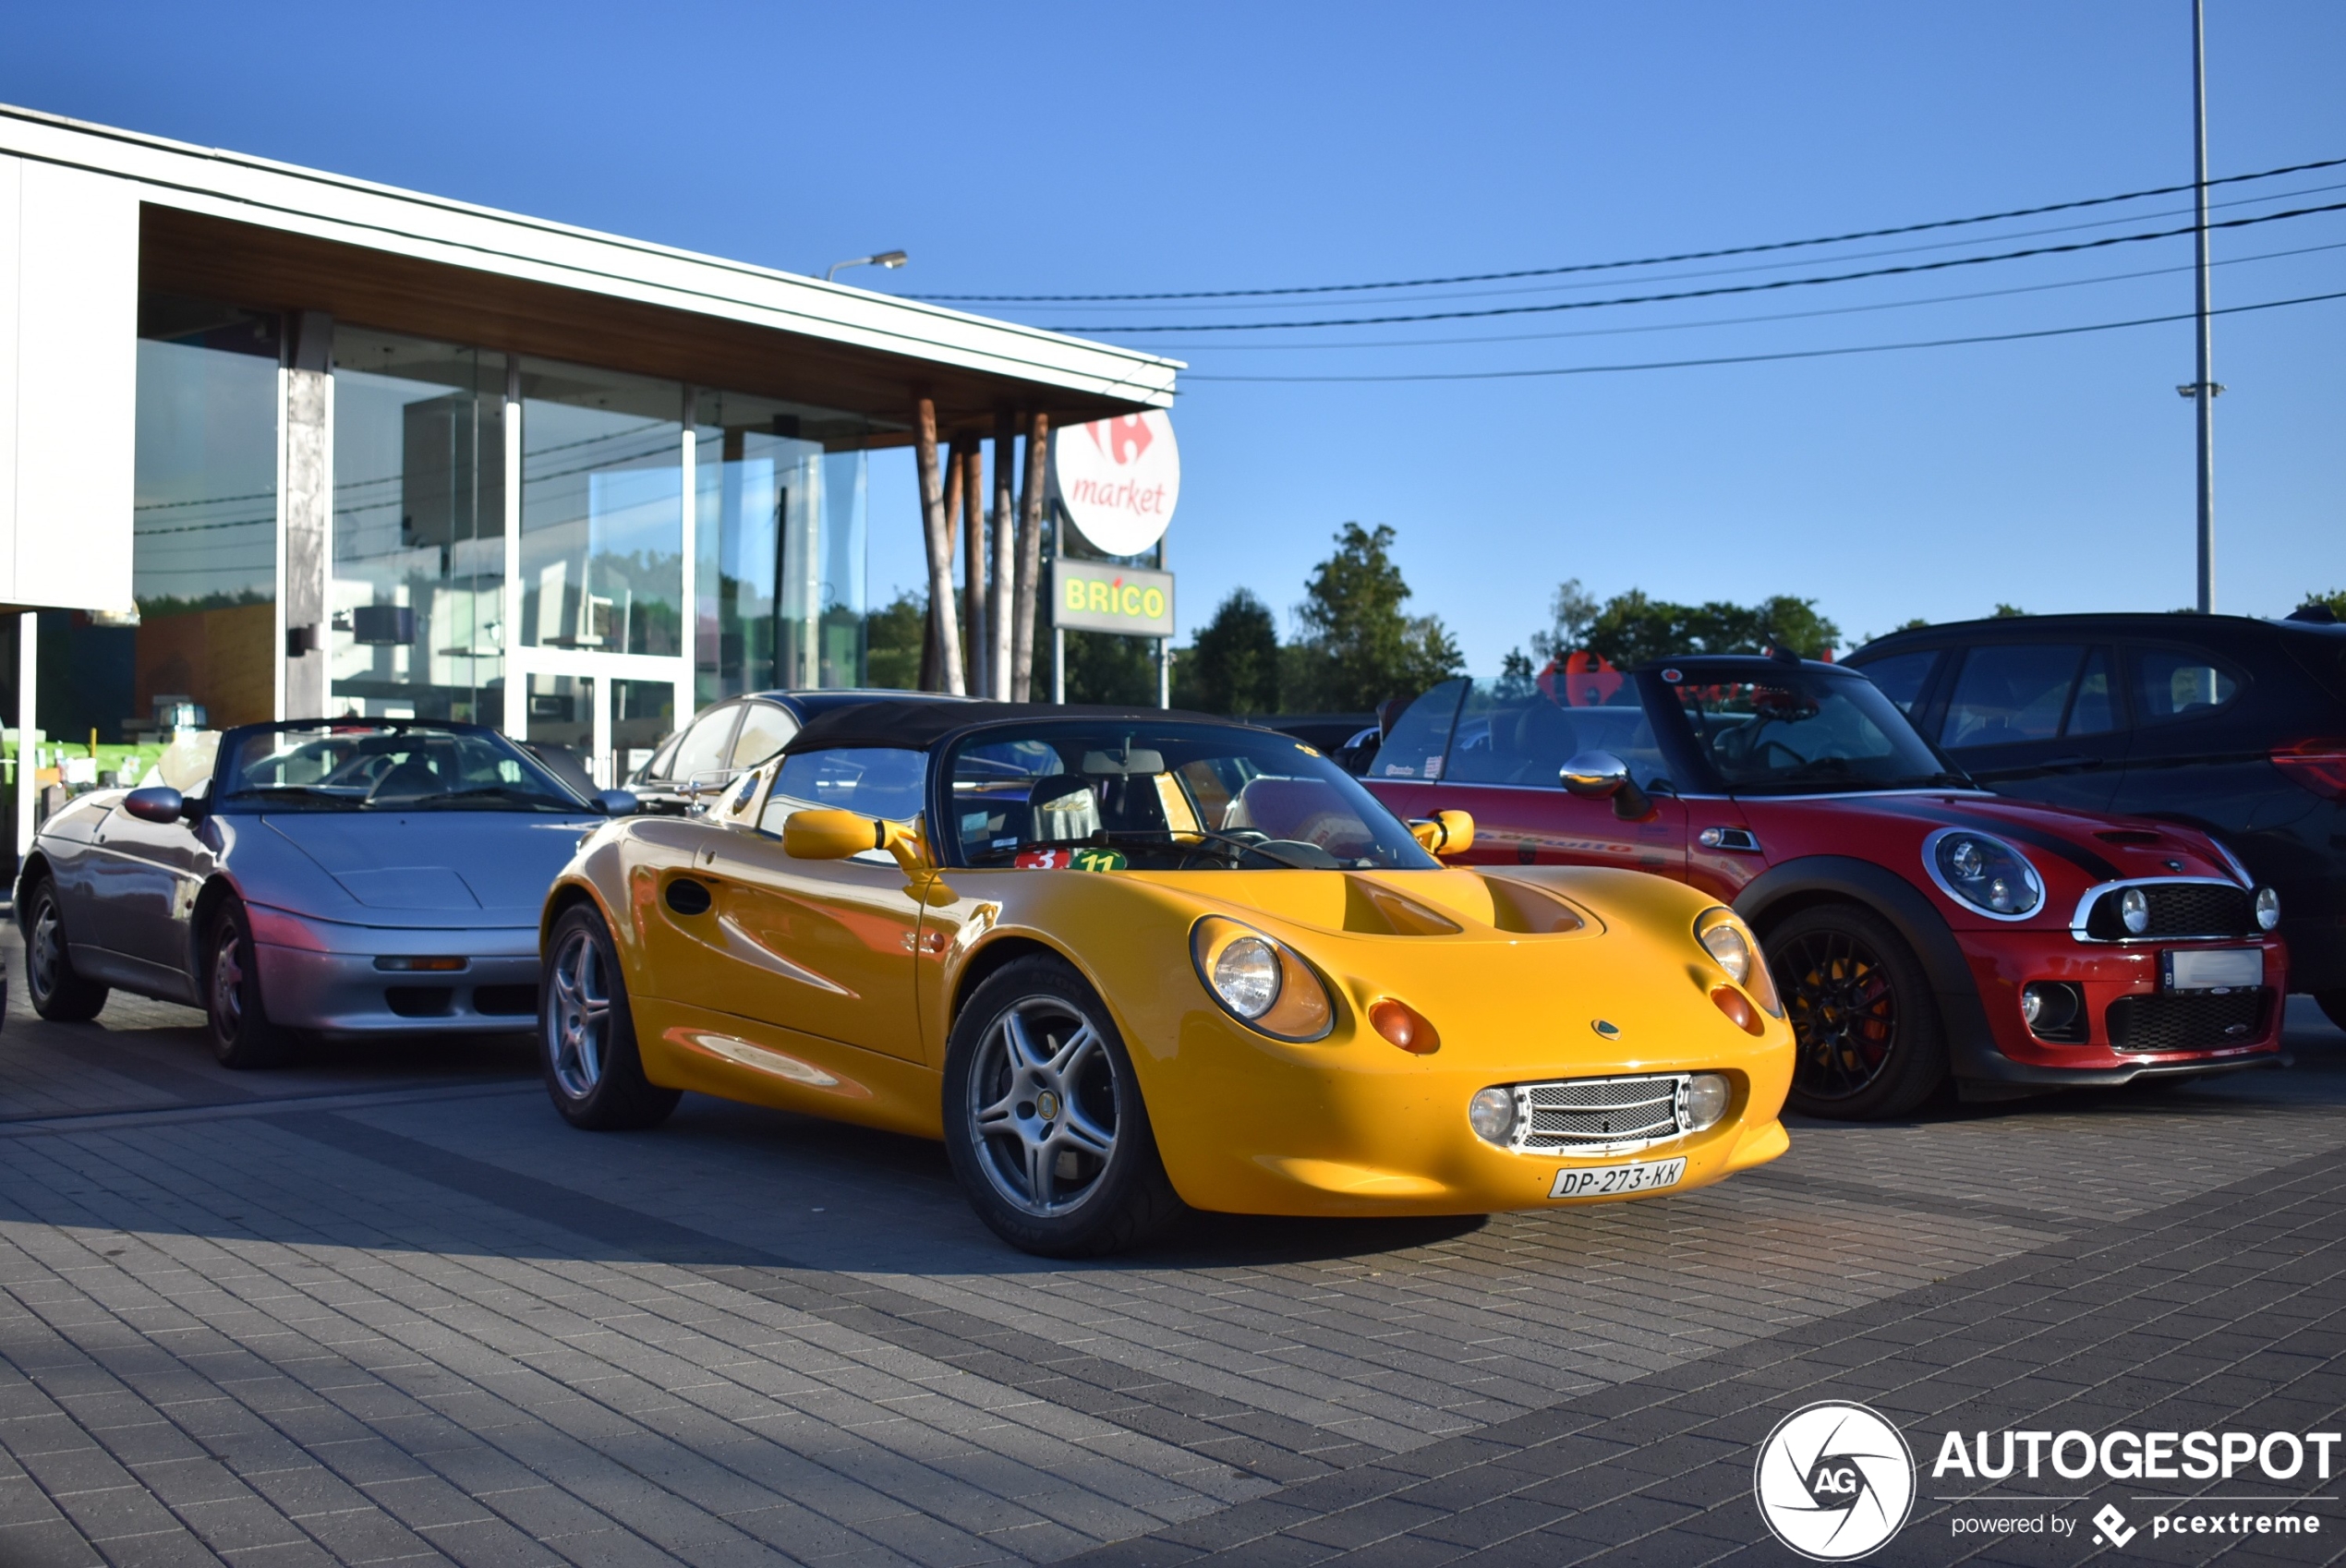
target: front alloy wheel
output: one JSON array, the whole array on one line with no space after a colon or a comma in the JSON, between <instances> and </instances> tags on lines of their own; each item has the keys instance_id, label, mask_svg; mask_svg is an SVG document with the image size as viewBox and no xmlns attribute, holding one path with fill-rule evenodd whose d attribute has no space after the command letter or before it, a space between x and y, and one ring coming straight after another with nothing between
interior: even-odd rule
<instances>
[{"instance_id":1,"label":"front alloy wheel","mask_svg":"<svg viewBox=\"0 0 2346 1568\"><path fill-rule=\"evenodd\" d=\"M971 1139L988 1183L1002 1199L1025 1215L1046 1219L1080 1208L1106 1172L1115 1152L1118 1121L1116 1068L1100 1034L1078 1010L1056 996L1043 995L1020 1000L995 1019L979 1048L967 1095Z\"/></svg>"},{"instance_id":2,"label":"front alloy wheel","mask_svg":"<svg viewBox=\"0 0 2346 1568\"><path fill-rule=\"evenodd\" d=\"M55 889L44 876L30 890L26 936L29 991L37 1014L51 1021L83 1021L95 1017L103 1008L109 995L109 987L82 978L73 967Z\"/></svg>"},{"instance_id":3,"label":"front alloy wheel","mask_svg":"<svg viewBox=\"0 0 2346 1568\"><path fill-rule=\"evenodd\" d=\"M1796 1112L1839 1119L1870 1119L1905 1115L1925 1101L1945 1077L1945 1054L1936 1007L1920 964L1896 931L1869 911L1848 905L1827 905L1797 912L1772 930L1765 944L1769 968L1778 985L1797 1044L1789 1104Z\"/></svg>"},{"instance_id":4,"label":"front alloy wheel","mask_svg":"<svg viewBox=\"0 0 2346 1568\"><path fill-rule=\"evenodd\" d=\"M574 1099L586 1099L599 1083L611 1022L611 1002L599 949L588 930L575 926L566 932L554 958L550 978L549 1003L543 1022L550 1075L562 1093Z\"/></svg>"},{"instance_id":5,"label":"front alloy wheel","mask_svg":"<svg viewBox=\"0 0 2346 1568\"><path fill-rule=\"evenodd\" d=\"M671 1113L681 1098L681 1091L654 1084L646 1076L638 1051L626 986L610 931L596 906L582 902L570 905L556 919L544 945L552 957L541 972L538 1037L541 1068L550 1099L562 1116L574 1126L589 1130L641 1129L656 1126Z\"/></svg>"}]
</instances>

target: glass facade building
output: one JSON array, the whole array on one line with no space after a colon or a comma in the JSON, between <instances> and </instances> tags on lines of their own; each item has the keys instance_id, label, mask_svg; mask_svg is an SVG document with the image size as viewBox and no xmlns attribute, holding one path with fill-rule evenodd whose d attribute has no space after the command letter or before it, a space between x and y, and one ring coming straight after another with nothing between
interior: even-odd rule
<instances>
[{"instance_id":1,"label":"glass facade building","mask_svg":"<svg viewBox=\"0 0 2346 1568\"><path fill-rule=\"evenodd\" d=\"M332 499L325 647L330 709L336 713L478 721L574 755L599 783L624 775L694 706L750 689L860 686L865 679L867 420L819 408L339 322L333 327L328 411ZM138 383L135 687L98 704L122 709L121 728L169 701L196 705L211 728L272 717L284 505L281 502L287 323L268 313L154 296L143 301Z\"/></svg>"}]
</instances>

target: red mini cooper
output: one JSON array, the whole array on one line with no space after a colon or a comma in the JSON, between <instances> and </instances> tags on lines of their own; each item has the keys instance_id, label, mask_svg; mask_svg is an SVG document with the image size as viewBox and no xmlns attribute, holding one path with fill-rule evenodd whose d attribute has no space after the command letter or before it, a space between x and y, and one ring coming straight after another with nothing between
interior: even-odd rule
<instances>
[{"instance_id":1,"label":"red mini cooper","mask_svg":"<svg viewBox=\"0 0 2346 1568\"><path fill-rule=\"evenodd\" d=\"M2277 1055L2286 978L2279 905L2213 838L2188 828L2001 799L1973 788L1863 675L1827 664L1763 657L1691 657L1623 674L1568 666L1535 678L1452 681L1425 693L1398 716L1367 766L1369 786L1404 818L1464 808L1476 825L1466 863L1573 863L1633 868L1687 881L1730 902L1757 930L1801 1047L1790 1103L1807 1114L1850 1118L1894 1117L1914 1109L1952 1076L1965 1099L2000 1099L2057 1085L2108 1084L2259 1064Z\"/></svg>"}]
</instances>

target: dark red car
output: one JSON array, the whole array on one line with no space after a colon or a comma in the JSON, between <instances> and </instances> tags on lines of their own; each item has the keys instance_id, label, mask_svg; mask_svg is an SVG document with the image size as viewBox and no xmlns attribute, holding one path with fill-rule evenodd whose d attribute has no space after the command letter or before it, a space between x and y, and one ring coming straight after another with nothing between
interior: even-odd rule
<instances>
[{"instance_id":1,"label":"dark red car","mask_svg":"<svg viewBox=\"0 0 2346 1568\"><path fill-rule=\"evenodd\" d=\"M1694 884L1732 904L1757 930L1801 1045L1791 1104L1810 1115L1878 1118L1912 1111L1951 1076L1965 1097L1993 1099L2061 1085L2108 1084L2259 1064L2277 1055L2286 977L2278 899L2208 835L2187 827L2003 799L1977 790L1861 674L1827 664L1754 657L1692 657L1627 673L1572 669L1530 679L1455 680L1424 694L1397 718L1368 766L1370 787L1404 818L1463 808L1477 826L1465 863L1583 863L1639 869Z\"/></svg>"}]
</instances>

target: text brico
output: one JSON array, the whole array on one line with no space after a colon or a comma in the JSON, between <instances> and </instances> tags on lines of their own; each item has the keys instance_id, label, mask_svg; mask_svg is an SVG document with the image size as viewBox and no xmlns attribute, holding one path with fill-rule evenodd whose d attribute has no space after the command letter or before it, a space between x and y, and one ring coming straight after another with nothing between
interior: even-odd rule
<instances>
[{"instance_id":1,"label":"text brico","mask_svg":"<svg viewBox=\"0 0 2346 1568\"><path fill-rule=\"evenodd\" d=\"M1131 584L1119 577L1112 582L1070 575L1064 581L1063 606L1067 611L1120 615L1154 621L1163 618L1167 609L1165 592L1157 586Z\"/></svg>"}]
</instances>

